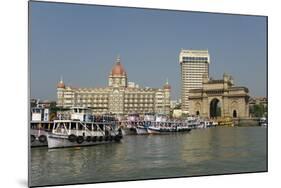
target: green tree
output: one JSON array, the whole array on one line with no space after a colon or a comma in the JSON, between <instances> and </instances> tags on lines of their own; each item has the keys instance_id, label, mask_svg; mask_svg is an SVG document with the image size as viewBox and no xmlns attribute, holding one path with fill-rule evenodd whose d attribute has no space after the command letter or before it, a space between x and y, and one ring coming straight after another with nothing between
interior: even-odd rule
<instances>
[{"instance_id":1,"label":"green tree","mask_svg":"<svg viewBox=\"0 0 281 188\"><path fill-rule=\"evenodd\" d=\"M250 113L255 117L262 117L264 116L266 112L266 108L261 104L255 104L254 106L250 108Z\"/></svg>"}]
</instances>

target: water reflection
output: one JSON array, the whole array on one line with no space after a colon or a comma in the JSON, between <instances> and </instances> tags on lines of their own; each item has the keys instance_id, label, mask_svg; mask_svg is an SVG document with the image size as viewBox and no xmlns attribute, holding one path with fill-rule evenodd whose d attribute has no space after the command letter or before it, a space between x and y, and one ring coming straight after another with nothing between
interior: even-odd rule
<instances>
[{"instance_id":1,"label":"water reflection","mask_svg":"<svg viewBox=\"0 0 281 188\"><path fill-rule=\"evenodd\" d=\"M40 185L69 183L94 182L117 180L122 180L164 177L187 176L210 174L243 172L254 171L262 171L266 170L266 129L258 127L241 127L237 128L218 128L195 130L188 134L161 135L125 136L122 143L114 144L101 145L89 147L57 149L48 150L47 148L33 148L31 151L31 181L33 186Z\"/></svg>"}]
</instances>

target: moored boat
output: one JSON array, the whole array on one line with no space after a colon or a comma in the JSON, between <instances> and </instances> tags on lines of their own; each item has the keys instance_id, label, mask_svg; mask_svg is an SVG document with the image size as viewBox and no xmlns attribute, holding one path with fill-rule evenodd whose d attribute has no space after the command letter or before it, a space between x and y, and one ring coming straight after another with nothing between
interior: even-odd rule
<instances>
[{"instance_id":1,"label":"moored boat","mask_svg":"<svg viewBox=\"0 0 281 188\"><path fill-rule=\"evenodd\" d=\"M51 132L53 126L53 122L49 121L37 121L33 122L33 121L29 124L31 124L30 131L30 146L33 147L43 146L47 146L47 133L50 132Z\"/></svg>"},{"instance_id":2,"label":"moored boat","mask_svg":"<svg viewBox=\"0 0 281 188\"><path fill-rule=\"evenodd\" d=\"M83 146L87 146L101 144L116 142L120 142L122 138L122 134L121 129L117 129L116 122L82 122L78 120L54 120L54 124L52 132L47 134L48 144L48 148L61 148L66 147Z\"/></svg>"},{"instance_id":3,"label":"moored boat","mask_svg":"<svg viewBox=\"0 0 281 188\"><path fill-rule=\"evenodd\" d=\"M139 135L143 135L148 134L148 127L141 125L140 125L136 126L135 130L136 128L136 133Z\"/></svg>"}]
</instances>

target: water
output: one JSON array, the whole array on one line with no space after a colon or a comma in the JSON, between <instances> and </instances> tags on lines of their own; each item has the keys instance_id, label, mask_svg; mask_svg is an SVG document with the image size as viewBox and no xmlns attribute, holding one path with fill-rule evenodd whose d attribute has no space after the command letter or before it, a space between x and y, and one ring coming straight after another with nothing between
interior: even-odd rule
<instances>
[{"instance_id":1,"label":"water","mask_svg":"<svg viewBox=\"0 0 281 188\"><path fill-rule=\"evenodd\" d=\"M35 148L31 149L31 186L66 184L126 180L188 176L192 176L212 174L234 173L260 171L266 171L267 167L266 128L258 127L238 127L230 128L216 127L218 128L202 129L193 130L189 133L181 133L169 135L153 135L125 136L121 143L117 143L87 147L82 147L59 149Z\"/></svg>"}]
</instances>

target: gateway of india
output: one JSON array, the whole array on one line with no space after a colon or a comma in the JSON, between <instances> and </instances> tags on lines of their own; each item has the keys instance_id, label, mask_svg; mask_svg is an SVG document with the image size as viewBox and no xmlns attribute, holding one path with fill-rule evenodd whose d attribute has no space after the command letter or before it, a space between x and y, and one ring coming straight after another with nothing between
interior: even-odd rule
<instances>
[{"instance_id":1,"label":"gateway of india","mask_svg":"<svg viewBox=\"0 0 281 188\"><path fill-rule=\"evenodd\" d=\"M182 49L180 53L179 59L181 67L182 93L182 110L188 112L189 115L194 115L209 118L224 117L243 118L247 118L249 115L249 91L247 87L239 86L235 86L232 76L224 74L222 79L213 79L209 77L209 72L210 56L208 50L186 50Z\"/></svg>"},{"instance_id":2,"label":"gateway of india","mask_svg":"<svg viewBox=\"0 0 281 188\"><path fill-rule=\"evenodd\" d=\"M93 113L100 114L108 114L110 113L119 115L123 115L133 113L143 114L148 113L154 113L169 114L170 110L170 97L171 87L168 83L168 81L164 84L162 88L141 88L136 84L132 82L128 82L128 77L126 72L121 62L120 57L117 57L116 62L111 71L108 77L108 86L103 88L76 88L69 86L65 85L62 79L60 81L57 85L57 107L67 108L76 107L86 107L91 108Z\"/></svg>"}]
</instances>

